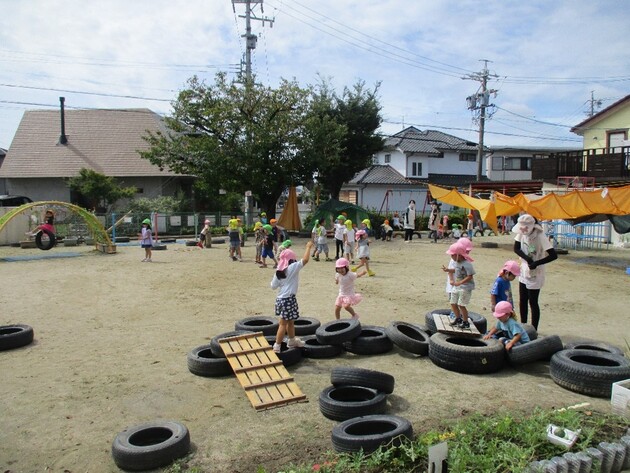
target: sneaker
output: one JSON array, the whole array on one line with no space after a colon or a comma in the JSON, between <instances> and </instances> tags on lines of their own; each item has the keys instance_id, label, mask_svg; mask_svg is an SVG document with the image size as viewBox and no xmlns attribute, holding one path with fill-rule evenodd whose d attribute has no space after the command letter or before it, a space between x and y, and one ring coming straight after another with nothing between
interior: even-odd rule
<instances>
[{"instance_id":1,"label":"sneaker","mask_svg":"<svg viewBox=\"0 0 630 473\"><path fill-rule=\"evenodd\" d=\"M369 272L368 270L368 276L371 277L375 276L375 273L374 272L370 270Z\"/></svg>"},{"instance_id":2,"label":"sneaker","mask_svg":"<svg viewBox=\"0 0 630 473\"><path fill-rule=\"evenodd\" d=\"M355 319L359 319L360 317L360 315L359 314L355 312L355 314L350 318Z\"/></svg>"},{"instance_id":3,"label":"sneaker","mask_svg":"<svg viewBox=\"0 0 630 473\"><path fill-rule=\"evenodd\" d=\"M305 346L305 342L298 337L294 337L293 339L289 339L287 346L290 348L301 348Z\"/></svg>"},{"instance_id":4,"label":"sneaker","mask_svg":"<svg viewBox=\"0 0 630 473\"><path fill-rule=\"evenodd\" d=\"M146 262L152 262L152 260L153 259L150 258L146 259Z\"/></svg>"},{"instance_id":5,"label":"sneaker","mask_svg":"<svg viewBox=\"0 0 630 473\"><path fill-rule=\"evenodd\" d=\"M463 321L463 320L458 324L459 328L464 329L469 329L470 327L470 323L467 321Z\"/></svg>"},{"instance_id":6,"label":"sneaker","mask_svg":"<svg viewBox=\"0 0 630 473\"><path fill-rule=\"evenodd\" d=\"M319 257L314 257L314 261L320 261Z\"/></svg>"},{"instance_id":7,"label":"sneaker","mask_svg":"<svg viewBox=\"0 0 630 473\"><path fill-rule=\"evenodd\" d=\"M147 258L145 258L140 262L146 262L147 260Z\"/></svg>"},{"instance_id":8,"label":"sneaker","mask_svg":"<svg viewBox=\"0 0 630 473\"><path fill-rule=\"evenodd\" d=\"M280 354L281 352L281 344L274 343L273 347L273 351L277 354Z\"/></svg>"},{"instance_id":9,"label":"sneaker","mask_svg":"<svg viewBox=\"0 0 630 473\"><path fill-rule=\"evenodd\" d=\"M451 322L450 323L451 326L459 326L463 321L463 319L459 317L457 317Z\"/></svg>"},{"instance_id":10,"label":"sneaker","mask_svg":"<svg viewBox=\"0 0 630 473\"><path fill-rule=\"evenodd\" d=\"M232 259L232 261L237 261L237 257L233 256L231 257Z\"/></svg>"},{"instance_id":11,"label":"sneaker","mask_svg":"<svg viewBox=\"0 0 630 473\"><path fill-rule=\"evenodd\" d=\"M326 261L329 262L333 260L330 258L326 258L325 262Z\"/></svg>"},{"instance_id":12,"label":"sneaker","mask_svg":"<svg viewBox=\"0 0 630 473\"><path fill-rule=\"evenodd\" d=\"M451 311L449 315L449 318L452 320L454 320L456 317L453 311Z\"/></svg>"}]
</instances>

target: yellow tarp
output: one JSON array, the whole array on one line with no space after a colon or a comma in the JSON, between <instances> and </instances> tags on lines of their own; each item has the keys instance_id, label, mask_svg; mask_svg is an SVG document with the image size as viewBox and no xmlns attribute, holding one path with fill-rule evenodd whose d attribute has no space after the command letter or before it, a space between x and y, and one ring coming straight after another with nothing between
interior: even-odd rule
<instances>
[{"instance_id":1,"label":"yellow tarp","mask_svg":"<svg viewBox=\"0 0 630 473\"><path fill-rule=\"evenodd\" d=\"M511 197L495 192L493 201L485 199L474 198L458 192L454 189L450 190L442 188L429 184L430 194L437 200L460 207L479 210L482 219L496 232L497 216L512 215L522 212L528 213L540 220L546 220L561 219L568 220L595 214L624 215L630 215L630 186L614 188L602 188L591 190L577 190L562 194L550 193L541 197L531 198L521 194Z\"/></svg>"}]
</instances>

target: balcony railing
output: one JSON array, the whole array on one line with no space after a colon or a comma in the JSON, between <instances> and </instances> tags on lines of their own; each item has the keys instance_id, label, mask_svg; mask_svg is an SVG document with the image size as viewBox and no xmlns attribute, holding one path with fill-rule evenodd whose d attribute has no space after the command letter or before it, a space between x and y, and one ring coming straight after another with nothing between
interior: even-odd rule
<instances>
[{"instance_id":1,"label":"balcony railing","mask_svg":"<svg viewBox=\"0 0 630 473\"><path fill-rule=\"evenodd\" d=\"M624 147L588 149L579 151L552 153L546 156L535 156L532 161L532 180L550 180L554 181L560 176L585 176L597 178L630 178L630 146L622 146Z\"/></svg>"}]
</instances>

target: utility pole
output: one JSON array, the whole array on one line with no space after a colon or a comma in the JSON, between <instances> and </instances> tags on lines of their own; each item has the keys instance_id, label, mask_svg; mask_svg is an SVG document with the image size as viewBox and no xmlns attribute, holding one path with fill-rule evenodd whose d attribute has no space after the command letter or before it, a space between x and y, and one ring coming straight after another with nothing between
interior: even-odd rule
<instances>
[{"instance_id":1,"label":"utility pole","mask_svg":"<svg viewBox=\"0 0 630 473\"><path fill-rule=\"evenodd\" d=\"M482 59L484 66L482 72L470 74L462 78L466 80L474 80L481 83L481 91L471 96L467 97L467 108L471 110L479 110L479 140L477 154L477 167L476 180L480 182L482 171L482 164L484 145L484 138L486 114L486 109L491 106L489 102L490 93L496 95L497 91L493 89L487 90L487 83L489 78L497 78L497 74L490 74L487 67L489 60Z\"/></svg>"},{"instance_id":2,"label":"utility pole","mask_svg":"<svg viewBox=\"0 0 630 473\"><path fill-rule=\"evenodd\" d=\"M250 84L252 79L252 70L251 61L252 51L256 48L258 36L252 33L251 20L257 20L262 22L264 27L265 22L269 22L272 28L274 20L264 17L257 17L253 12L253 7L260 6L261 13L264 13L263 6L263 0L232 0L233 9L236 14L236 9L235 4L245 4L245 15L239 15L240 18L245 18L246 24L246 33L241 37L244 37L246 41L246 46L245 59L241 63L241 76L243 73L243 63L244 61L245 72L245 80L246 84Z\"/></svg>"}]
</instances>

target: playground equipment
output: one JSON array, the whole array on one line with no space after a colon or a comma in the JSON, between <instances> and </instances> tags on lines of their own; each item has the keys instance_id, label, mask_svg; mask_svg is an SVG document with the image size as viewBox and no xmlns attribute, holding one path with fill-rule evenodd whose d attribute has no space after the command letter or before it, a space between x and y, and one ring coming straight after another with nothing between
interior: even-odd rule
<instances>
[{"instance_id":1,"label":"playground equipment","mask_svg":"<svg viewBox=\"0 0 630 473\"><path fill-rule=\"evenodd\" d=\"M57 201L39 201L25 204L12 210L6 214L0 217L0 232L15 217L31 209L38 207L43 207L47 209L52 209L69 210L72 214L77 216L82 219L86 226L88 231L94 239L96 248L100 251L107 253L115 253L115 246L112 242L107 232L103 226L93 214L85 209L69 203ZM46 223L39 226L36 235L36 245L43 250L48 250L54 246L56 239L56 234L52 225Z\"/></svg>"}]
</instances>

